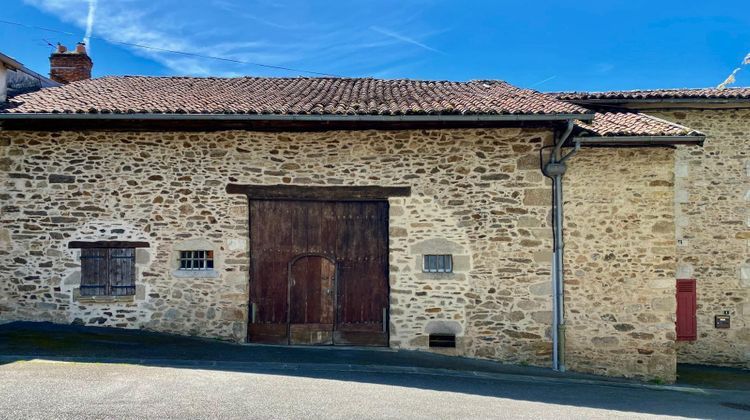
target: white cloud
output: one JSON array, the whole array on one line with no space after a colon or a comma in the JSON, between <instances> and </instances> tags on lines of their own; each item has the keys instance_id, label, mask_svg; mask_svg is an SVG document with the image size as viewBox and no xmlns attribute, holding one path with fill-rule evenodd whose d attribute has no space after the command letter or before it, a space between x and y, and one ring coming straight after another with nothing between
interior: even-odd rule
<instances>
[{"instance_id":1,"label":"white cloud","mask_svg":"<svg viewBox=\"0 0 750 420\"><path fill-rule=\"evenodd\" d=\"M110 41L135 44L148 45L163 49L180 50L188 46L185 42L155 28L151 25L146 24L146 14L136 8L121 7L130 5L131 2L103 2L99 7L95 31L89 36L100 37ZM88 0L23 0L27 3L56 16L62 20L73 24L81 28L86 28L89 4ZM170 57L161 52L146 49L132 48L135 54L153 59L174 70L189 68L193 70L206 69L189 60Z\"/></svg>"},{"instance_id":2,"label":"white cloud","mask_svg":"<svg viewBox=\"0 0 750 420\"><path fill-rule=\"evenodd\" d=\"M81 39L90 36L90 43L110 42L149 46L153 49L140 48L134 45L126 46L132 53L159 63L175 74L233 76L240 74L271 75L298 74L254 66L250 62L352 76L386 73L418 53L414 49L392 48L401 43L408 43L426 51L441 52L413 38L375 25L368 31L366 19L377 19L380 24L395 28L414 22L396 12L386 16L377 15L364 7L353 7L343 12L345 5L333 7L326 13L304 3L291 5L272 0L258 0L250 6L244 1L221 0L201 1L198 8L187 0L120 0L116 1L78 0L23 0L33 6L81 29ZM192 54L220 57L245 63L236 63L171 53L162 50L172 50Z\"/></svg>"}]
</instances>

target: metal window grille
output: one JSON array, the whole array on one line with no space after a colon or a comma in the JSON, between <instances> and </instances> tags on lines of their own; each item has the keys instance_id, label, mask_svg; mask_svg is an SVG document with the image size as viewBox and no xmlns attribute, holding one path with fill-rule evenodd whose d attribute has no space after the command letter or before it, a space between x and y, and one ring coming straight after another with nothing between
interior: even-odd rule
<instances>
[{"instance_id":1,"label":"metal window grille","mask_svg":"<svg viewBox=\"0 0 750 420\"><path fill-rule=\"evenodd\" d=\"M449 273L453 271L452 259L452 255L448 254L444 255L423 255L423 272L434 273Z\"/></svg>"},{"instance_id":2,"label":"metal window grille","mask_svg":"<svg viewBox=\"0 0 750 420\"><path fill-rule=\"evenodd\" d=\"M197 250L195 251L180 251L179 262L179 269L182 270L192 271L199 270L212 270L214 267L214 252L209 250Z\"/></svg>"}]
</instances>

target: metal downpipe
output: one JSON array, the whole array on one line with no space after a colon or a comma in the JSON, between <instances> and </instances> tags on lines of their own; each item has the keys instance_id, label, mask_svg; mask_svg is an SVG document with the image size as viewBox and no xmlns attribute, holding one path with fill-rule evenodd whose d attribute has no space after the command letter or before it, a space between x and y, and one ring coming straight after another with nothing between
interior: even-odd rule
<instances>
[{"instance_id":1,"label":"metal downpipe","mask_svg":"<svg viewBox=\"0 0 750 420\"><path fill-rule=\"evenodd\" d=\"M557 337L556 350L557 356L555 359L554 370L565 371L564 356L565 322L564 313L564 270L563 261L564 249L563 226L563 208L562 185L562 175L556 175L554 179L553 195L555 203L554 208L554 229L556 238L555 242L556 246L553 254L555 259L555 268L554 272L556 275L553 281L555 285L553 286L554 296L553 309L556 315L557 322L555 328Z\"/></svg>"},{"instance_id":2,"label":"metal downpipe","mask_svg":"<svg viewBox=\"0 0 750 420\"><path fill-rule=\"evenodd\" d=\"M574 127L574 122L570 120L565 131L557 140L546 164L543 169L544 175L552 179L553 252L553 257L551 275L552 279L553 321L552 329L553 349L553 370L565 371L564 356L565 322L564 315L564 269L563 262L564 250L563 227L564 214L563 209L562 178L566 170L565 161L574 155L580 149L580 143L576 142L576 148L563 157L560 150L569 137Z\"/></svg>"}]
</instances>

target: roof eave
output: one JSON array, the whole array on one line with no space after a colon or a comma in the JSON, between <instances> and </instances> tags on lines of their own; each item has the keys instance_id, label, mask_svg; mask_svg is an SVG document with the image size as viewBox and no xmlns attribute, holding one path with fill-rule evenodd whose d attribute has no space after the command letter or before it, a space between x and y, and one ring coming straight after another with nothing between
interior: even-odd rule
<instances>
[{"instance_id":1,"label":"roof eave","mask_svg":"<svg viewBox=\"0 0 750 420\"><path fill-rule=\"evenodd\" d=\"M24 68L23 64L12 58L4 54L0 53L0 63L5 67L12 70L19 70L23 68Z\"/></svg>"},{"instance_id":2,"label":"roof eave","mask_svg":"<svg viewBox=\"0 0 750 420\"><path fill-rule=\"evenodd\" d=\"M204 121L316 121L325 122L348 121L377 122L461 122L522 121L559 121L574 120L591 121L594 117L594 113L568 114L505 114L483 115L476 114L464 115L320 115L294 114L164 114L130 113L125 114L111 113L7 113L0 113L0 120L138 120L167 121L183 120Z\"/></svg>"},{"instance_id":3,"label":"roof eave","mask_svg":"<svg viewBox=\"0 0 750 420\"><path fill-rule=\"evenodd\" d=\"M624 106L629 104L643 106L648 106L667 107L670 105L674 105L682 107L686 107L692 104L704 106L709 105L728 107L750 107L750 98L604 98L600 99L594 98L588 98L584 99L559 99L582 106Z\"/></svg>"},{"instance_id":4,"label":"roof eave","mask_svg":"<svg viewBox=\"0 0 750 420\"><path fill-rule=\"evenodd\" d=\"M577 142L584 146L659 146L682 145L697 145L702 146L705 139L704 135L695 135L691 134L689 135L653 136L580 136L571 138L570 141L574 143Z\"/></svg>"}]
</instances>

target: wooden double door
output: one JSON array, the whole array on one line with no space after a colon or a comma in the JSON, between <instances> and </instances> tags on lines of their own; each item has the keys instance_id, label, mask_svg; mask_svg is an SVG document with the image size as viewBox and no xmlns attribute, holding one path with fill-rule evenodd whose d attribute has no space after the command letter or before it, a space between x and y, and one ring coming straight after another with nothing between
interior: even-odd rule
<instances>
[{"instance_id":1,"label":"wooden double door","mask_svg":"<svg viewBox=\"0 0 750 420\"><path fill-rule=\"evenodd\" d=\"M388 345L388 205L386 201L322 201L250 200L251 275L250 280L250 319L248 330L248 341L260 343L327 345L363 345L384 346Z\"/></svg>"}]
</instances>

